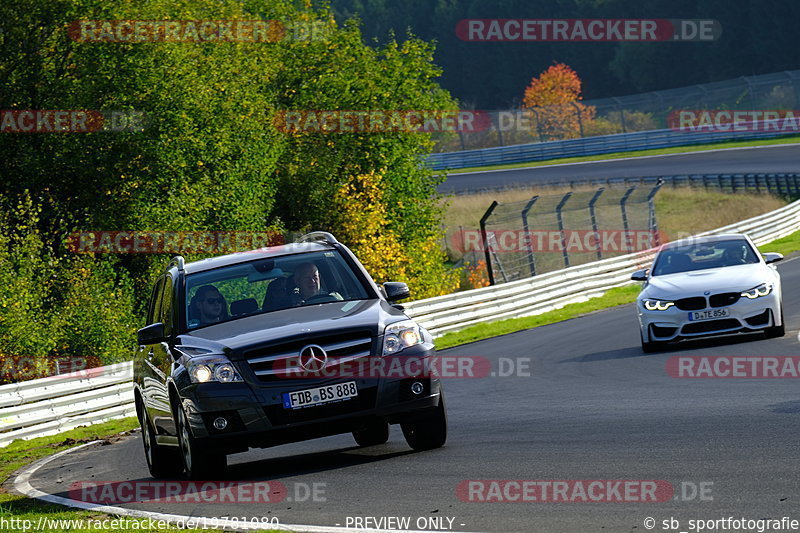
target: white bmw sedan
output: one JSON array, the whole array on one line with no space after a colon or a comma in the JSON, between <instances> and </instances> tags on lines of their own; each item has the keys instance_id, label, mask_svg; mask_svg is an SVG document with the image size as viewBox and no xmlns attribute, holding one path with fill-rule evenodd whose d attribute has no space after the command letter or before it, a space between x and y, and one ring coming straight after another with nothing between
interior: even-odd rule
<instances>
[{"instance_id":1,"label":"white bmw sedan","mask_svg":"<svg viewBox=\"0 0 800 533\"><path fill-rule=\"evenodd\" d=\"M651 270L639 270L632 275L631 279L645 282L637 300L637 307L642 347L645 352L655 351L668 342L705 336L762 331L769 337L779 337L785 334L782 309L780 275L773 264L784 257L777 253L760 254L747 235L728 234L680 240L665 244L657 254Z\"/></svg>"}]
</instances>

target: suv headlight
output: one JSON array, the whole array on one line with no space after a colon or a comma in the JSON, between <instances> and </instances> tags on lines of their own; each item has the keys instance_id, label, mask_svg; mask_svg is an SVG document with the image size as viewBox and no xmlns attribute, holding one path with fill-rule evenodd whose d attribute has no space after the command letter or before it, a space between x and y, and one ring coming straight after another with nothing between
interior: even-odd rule
<instances>
[{"instance_id":1,"label":"suv headlight","mask_svg":"<svg viewBox=\"0 0 800 533\"><path fill-rule=\"evenodd\" d=\"M219 383L242 382L243 380L238 374L229 360L223 356L200 356L189 359L186 365L192 383L221 382Z\"/></svg>"},{"instance_id":2,"label":"suv headlight","mask_svg":"<svg viewBox=\"0 0 800 533\"><path fill-rule=\"evenodd\" d=\"M665 311L676 304L672 301L662 300L658 299L643 299L642 303L645 309L651 311Z\"/></svg>"},{"instance_id":3,"label":"suv headlight","mask_svg":"<svg viewBox=\"0 0 800 533\"><path fill-rule=\"evenodd\" d=\"M765 283L741 293L741 297L745 297L749 299L754 299L765 296L769 295L773 290L773 284L769 283Z\"/></svg>"},{"instance_id":4,"label":"suv headlight","mask_svg":"<svg viewBox=\"0 0 800 533\"><path fill-rule=\"evenodd\" d=\"M423 339L420 327L413 320L405 320L387 326L384 333L383 355L388 355L395 354L408 347L423 343Z\"/></svg>"}]
</instances>

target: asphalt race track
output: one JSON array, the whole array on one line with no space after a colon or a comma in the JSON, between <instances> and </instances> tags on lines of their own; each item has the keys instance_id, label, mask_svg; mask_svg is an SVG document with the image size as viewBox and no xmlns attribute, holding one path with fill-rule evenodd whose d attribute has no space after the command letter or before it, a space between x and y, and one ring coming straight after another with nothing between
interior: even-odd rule
<instances>
[{"instance_id":1,"label":"asphalt race track","mask_svg":"<svg viewBox=\"0 0 800 533\"><path fill-rule=\"evenodd\" d=\"M418 518L442 517L445 531L451 518L454 531L521 532L643 532L646 517L657 520L656 532L663 530L662 520L678 520L684 532L692 519L800 517L800 444L800 390L797 379L678 379L669 376L664 368L670 356L737 356L800 355L797 336L800 325L800 259L779 264L783 279L787 336L769 341L758 335L692 342L655 355L642 354L632 305L440 352L447 355L485 356L499 367L499 358L530 358L530 376L449 379L446 384L450 430L447 446L432 452L412 453L395 425L388 444L359 450L347 435L231 456L226 480L282 482L288 488L288 499L272 504L142 503L121 505L128 508L196 516L278 517L281 523L344 527L351 517L410 517L412 530ZM464 480L510 480L665 480L672 485L676 497L660 503L544 502L464 502L457 497L456 486ZM66 496L72 482L149 481L139 434L110 445L93 446L63 456L41 468L30 480L33 486L47 493ZM304 500L306 486L322 487L317 501Z\"/></svg>"},{"instance_id":2,"label":"asphalt race track","mask_svg":"<svg viewBox=\"0 0 800 533\"><path fill-rule=\"evenodd\" d=\"M800 146L796 145L777 146L732 149L695 153L578 163L571 163L541 167L461 173L457 169L449 173L446 181L438 187L441 193L456 193L468 191L509 187L534 186L538 183L563 182L579 179L594 179L701 174L783 173L800 171Z\"/></svg>"}]
</instances>

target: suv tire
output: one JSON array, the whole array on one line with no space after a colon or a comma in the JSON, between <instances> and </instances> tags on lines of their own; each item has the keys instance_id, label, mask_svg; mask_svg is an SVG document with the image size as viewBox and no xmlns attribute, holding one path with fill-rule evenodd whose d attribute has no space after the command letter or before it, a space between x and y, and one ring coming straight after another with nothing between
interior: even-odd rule
<instances>
[{"instance_id":1,"label":"suv tire","mask_svg":"<svg viewBox=\"0 0 800 533\"><path fill-rule=\"evenodd\" d=\"M410 447L417 451L429 450L441 447L445 444L447 436L447 419L444 393L442 389L440 393L439 403L433 410L408 421L400 423L405 438Z\"/></svg>"},{"instance_id":2,"label":"suv tire","mask_svg":"<svg viewBox=\"0 0 800 533\"><path fill-rule=\"evenodd\" d=\"M218 451L210 450L204 446L193 437L183 408L179 406L177 410L178 412L177 428L181 460L185 476L192 480L215 479L223 475L226 467L227 459L226 455Z\"/></svg>"},{"instance_id":3,"label":"suv tire","mask_svg":"<svg viewBox=\"0 0 800 533\"><path fill-rule=\"evenodd\" d=\"M143 408L140 418L140 423L142 430L142 438L147 465L151 476L156 479L178 477L182 471L178 448L164 446L157 444L155 437L155 432Z\"/></svg>"},{"instance_id":4,"label":"suv tire","mask_svg":"<svg viewBox=\"0 0 800 533\"><path fill-rule=\"evenodd\" d=\"M367 423L363 428L353 431L353 436L357 444L362 447L378 445L386 443L389 437L389 424L384 420L380 420Z\"/></svg>"}]
</instances>

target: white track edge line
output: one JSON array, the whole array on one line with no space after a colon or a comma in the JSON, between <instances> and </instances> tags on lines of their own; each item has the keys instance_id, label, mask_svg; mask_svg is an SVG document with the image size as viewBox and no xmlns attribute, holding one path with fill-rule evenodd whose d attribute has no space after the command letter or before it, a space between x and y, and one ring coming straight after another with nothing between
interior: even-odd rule
<instances>
[{"instance_id":1,"label":"white track edge line","mask_svg":"<svg viewBox=\"0 0 800 533\"><path fill-rule=\"evenodd\" d=\"M202 517L194 517L182 515L168 514L88 503L48 494L32 486L29 480L35 472L52 461L65 455L98 443L102 441L93 441L88 443L66 450L44 458L24 467L14 480L14 489L22 495L55 504L114 515L145 519L162 520L171 524L181 522L185 523L189 520L193 520L198 527L234 530L264 530L269 529L310 533L352 533L356 528L329 526L299 525L291 524L262 524L256 527L252 527L247 524L243 524L239 527L234 527L227 521ZM358 533L432 533L424 530L369 529L357 528Z\"/></svg>"}]
</instances>

